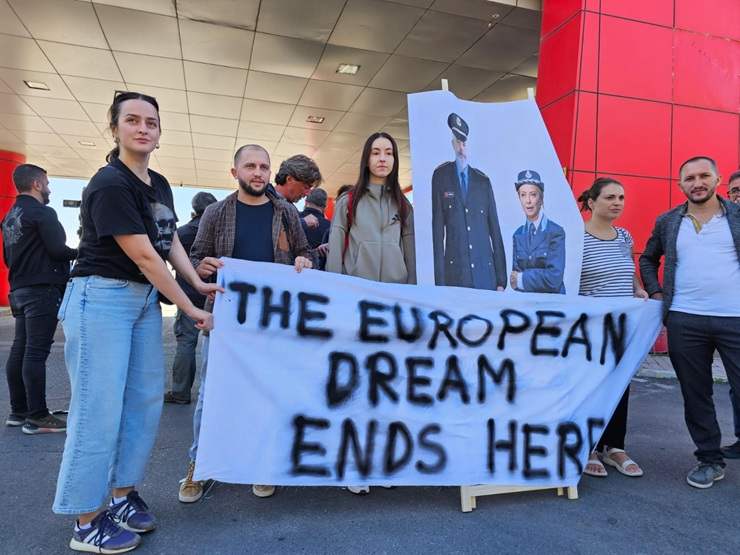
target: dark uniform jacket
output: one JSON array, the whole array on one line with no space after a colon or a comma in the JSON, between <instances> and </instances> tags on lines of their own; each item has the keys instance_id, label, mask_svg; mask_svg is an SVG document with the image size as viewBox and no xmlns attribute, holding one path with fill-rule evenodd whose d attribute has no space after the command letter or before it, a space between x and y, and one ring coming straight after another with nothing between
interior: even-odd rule
<instances>
[{"instance_id":1,"label":"dark uniform jacket","mask_svg":"<svg viewBox=\"0 0 740 555\"><path fill-rule=\"evenodd\" d=\"M689 204L685 202L658 217L651 235L639 260L639 265L643 283L647 292L651 295L658 293L663 293L663 316L665 320L672 303L675 283L675 273L678 255L676 246L680 226ZM718 197L725 213L739 259L740 259L740 205L734 204L723 198ZM658 276L660 260L665 256L663 282L662 288ZM738 287L734 283L731 287ZM710 264L712 260L706 260Z\"/></svg>"},{"instance_id":2,"label":"dark uniform jacket","mask_svg":"<svg viewBox=\"0 0 740 555\"><path fill-rule=\"evenodd\" d=\"M177 234L184 251L189 255L196 236L201 218L201 216L196 216L187 223L177 228ZM203 308L206 300L205 296L201 295L181 276L177 273L176 278L178 283L194 305L199 308Z\"/></svg>"},{"instance_id":3,"label":"dark uniform jacket","mask_svg":"<svg viewBox=\"0 0 740 555\"><path fill-rule=\"evenodd\" d=\"M521 272L521 282L517 282L518 290L529 292L554 293L566 294L563 280L565 264L565 232L563 228L543 215L536 233L530 235L526 225L519 226L513 236L513 271Z\"/></svg>"},{"instance_id":4,"label":"dark uniform jacket","mask_svg":"<svg viewBox=\"0 0 740 555\"><path fill-rule=\"evenodd\" d=\"M468 166L468 194L463 198L455 161L441 164L434 172L432 179L432 221L435 279L436 285L450 285L492 290L498 287L505 287L507 282L506 260L502 237L499 225L494 196L489 178L479 170Z\"/></svg>"}]
</instances>

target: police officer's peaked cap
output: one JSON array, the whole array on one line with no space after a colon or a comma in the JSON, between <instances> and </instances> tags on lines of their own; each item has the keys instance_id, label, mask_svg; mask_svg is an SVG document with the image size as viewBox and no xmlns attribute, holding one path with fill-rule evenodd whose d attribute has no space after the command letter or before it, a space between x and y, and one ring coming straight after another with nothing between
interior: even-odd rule
<instances>
[{"instance_id":1,"label":"police officer's peaked cap","mask_svg":"<svg viewBox=\"0 0 740 555\"><path fill-rule=\"evenodd\" d=\"M517 181L515 183L515 187L517 192L523 184L531 184L535 185L540 188L541 191L544 191L544 184L541 180L539 173L533 170L524 170L518 173Z\"/></svg>"},{"instance_id":2,"label":"police officer's peaked cap","mask_svg":"<svg viewBox=\"0 0 740 555\"><path fill-rule=\"evenodd\" d=\"M467 141L469 129L468 124L458 115L452 112L448 117L448 124L454 136L459 140L463 142Z\"/></svg>"}]
</instances>

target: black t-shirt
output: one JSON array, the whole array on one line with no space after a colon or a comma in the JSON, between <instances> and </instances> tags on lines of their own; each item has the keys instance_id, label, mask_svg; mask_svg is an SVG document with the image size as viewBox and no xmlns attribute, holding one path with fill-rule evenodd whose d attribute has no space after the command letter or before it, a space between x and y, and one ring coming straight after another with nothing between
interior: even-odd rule
<instances>
[{"instance_id":1,"label":"black t-shirt","mask_svg":"<svg viewBox=\"0 0 740 555\"><path fill-rule=\"evenodd\" d=\"M129 235L146 234L157 252L164 259L168 258L176 228L177 219L174 209L172 193L168 181L161 175L149 169L151 187L142 181L117 158L98 171L83 192L81 211L82 234L77 262L71 273L72 277L95 275L116 279L123 279L146 283L146 279L134 262L126 255L113 238L117 235Z\"/></svg>"},{"instance_id":2,"label":"black t-shirt","mask_svg":"<svg viewBox=\"0 0 740 555\"><path fill-rule=\"evenodd\" d=\"M237 201L236 206L236 225L234 246L232 256L237 259L262 262L274 262L274 253L272 235L272 225L274 208L271 201L261 205L253 206Z\"/></svg>"}]
</instances>

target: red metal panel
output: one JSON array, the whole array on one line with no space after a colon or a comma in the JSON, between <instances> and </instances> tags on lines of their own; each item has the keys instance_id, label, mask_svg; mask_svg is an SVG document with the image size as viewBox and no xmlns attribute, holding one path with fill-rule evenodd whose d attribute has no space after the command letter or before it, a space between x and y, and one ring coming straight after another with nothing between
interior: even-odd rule
<instances>
[{"instance_id":1,"label":"red metal panel","mask_svg":"<svg viewBox=\"0 0 740 555\"><path fill-rule=\"evenodd\" d=\"M568 173L568 179L575 198L577 199L583 191L589 188L595 179L596 175L594 172L572 171ZM586 214L582 214L586 220Z\"/></svg>"},{"instance_id":2,"label":"red metal panel","mask_svg":"<svg viewBox=\"0 0 740 555\"><path fill-rule=\"evenodd\" d=\"M577 124L575 129L573 163L573 169L583 171L595 171L596 150L597 109L597 95L593 93L583 92L577 93Z\"/></svg>"},{"instance_id":3,"label":"red metal panel","mask_svg":"<svg viewBox=\"0 0 740 555\"><path fill-rule=\"evenodd\" d=\"M582 9L583 0L544 0L542 11L541 36L545 37L554 30L565 22L575 14Z\"/></svg>"},{"instance_id":4,"label":"red metal panel","mask_svg":"<svg viewBox=\"0 0 740 555\"><path fill-rule=\"evenodd\" d=\"M545 106L574 90L577 82L580 38L581 18L577 16L541 42L538 73L537 90L537 101L540 106Z\"/></svg>"},{"instance_id":5,"label":"red metal panel","mask_svg":"<svg viewBox=\"0 0 740 555\"><path fill-rule=\"evenodd\" d=\"M600 4L602 13L665 26L673 27L673 16L674 0L601 0Z\"/></svg>"},{"instance_id":6,"label":"red metal panel","mask_svg":"<svg viewBox=\"0 0 740 555\"><path fill-rule=\"evenodd\" d=\"M582 40L580 55L578 81L578 90L597 92L598 88L599 70L599 40L600 26L599 22L600 16L590 12L585 12L582 22L583 29L581 34Z\"/></svg>"},{"instance_id":7,"label":"red metal panel","mask_svg":"<svg viewBox=\"0 0 740 555\"><path fill-rule=\"evenodd\" d=\"M553 103L541 110L542 115L552 141L559 158L561 165L567 168L571 166L574 125L575 101L576 93L574 92Z\"/></svg>"},{"instance_id":8,"label":"red metal panel","mask_svg":"<svg viewBox=\"0 0 740 555\"><path fill-rule=\"evenodd\" d=\"M740 112L740 42L712 37L675 29L673 36L674 40L675 62L674 102L733 112ZM736 20L740 26L740 17Z\"/></svg>"},{"instance_id":9,"label":"red metal panel","mask_svg":"<svg viewBox=\"0 0 740 555\"><path fill-rule=\"evenodd\" d=\"M664 27L602 15L601 20L599 67L599 92L604 93L670 102L672 90L672 30Z\"/></svg>"},{"instance_id":10,"label":"red metal panel","mask_svg":"<svg viewBox=\"0 0 740 555\"><path fill-rule=\"evenodd\" d=\"M740 40L740 2L736 0L675 0L675 24L677 28L690 30L702 33L707 33L717 36Z\"/></svg>"},{"instance_id":11,"label":"red metal panel","mask_svg":"<svg viewBox=\"0 0 740 555\"><path fill-rule=\"evenodd\" d=\"M635 252L642 252L654 226L655 221L658 216L670 208L670 181L666 179L639 178L628 176L614 176L623 184L625 191L625 208L623 214L615 223L619 226L626 228L632 235L635 243Z\"/></svg>"},{"instance_id":12,"label":"red metal panel","mask_svg":"<svg viewBox=\"0 0 740 555\"><path fill-rule=\"evenodd\" d=\"M681 163L687 159L697 155L708 155L717 161L720 171L726 178L739 167L738 154L740 115L675 105L674 107L672 135L673 139L672 152L672 176L678 179L678 170Z\"/></svg>"},{"instance_id":13,"label":"red metal panel","mask_svg":"<svg viewBox=\"0 0 740 555\"><path fill-rule=\"evenodd\" d=\"M21 154L9 151L0 150L0 220L3 218L13 204L16 194L16 190L12 180L12 173L17 166L25 162L25 156ZM8 298L9 288L7 268L4 265L1 253L2 247L0 243L0 306L8 306Z\"/></svg>"},{"instance_id":14,"label":"red metal panel","mask_svg":"<svg viewBox=\"0 0 740 555\"><path fill-rule=\"evenodd\" d=\"M598 140L597 161L597 172L602 173L613 173L662 178L668 178L670 161L671 105L649 101L600 95L599 99L597 136Z\"/></svg>"}]
</instances>

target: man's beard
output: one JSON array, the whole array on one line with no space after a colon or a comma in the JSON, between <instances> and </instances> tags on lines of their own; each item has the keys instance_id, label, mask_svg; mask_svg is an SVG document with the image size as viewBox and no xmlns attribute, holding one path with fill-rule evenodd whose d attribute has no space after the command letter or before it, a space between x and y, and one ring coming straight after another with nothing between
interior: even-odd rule
<instances>
[{"instance_id":1,"label":"man's beard","mask_svg":"<svg viewBox=\"0 0 740 555\"><path fill-rule=\"evenodd\" d=\"M690 198L691 202L695 204L703 204L707 202L712 198L714 197L715 193L716 190L712 190L707 192L707 194L704 198L698 199Z\"/></svg>"},{"instance_id":2,"label":"man's beard","mask_svg":"<svg viewBox=\"0 0 740 555\"><path fill-rule=\"evenodd\" d=\"M240 179L237 180L242 191L251 196L256 197L260 197L265 194L266 186L261 190L257 190L250 184Z\"/></svg>"},{"instance_id":3,"label":"man's beard","mask_svg":"<svg viewBox=\"0 0 740 555\"><path fill-rule=\"evenodd\" d=\"M44 205L48 205L50 201L50 193L42 193L43 203Z\"/></svg>"}]
</instances>

